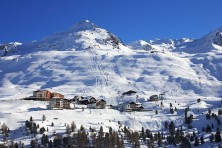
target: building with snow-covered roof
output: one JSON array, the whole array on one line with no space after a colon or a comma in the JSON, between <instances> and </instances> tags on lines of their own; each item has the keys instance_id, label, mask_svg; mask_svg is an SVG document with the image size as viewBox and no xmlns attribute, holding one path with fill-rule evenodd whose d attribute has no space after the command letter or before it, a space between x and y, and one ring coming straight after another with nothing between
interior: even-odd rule
<instances>
[{"instance_id":1,"label":"building with snow-covered roof","mask_svg":"<svg viewBox=\"0 0 222 148\"><path fill-rule=\"evenodd\" d=\"M35 100L48 101L52 99L54 96L54 98L58 98L63 99L64 97L65 96L60 93L56 92L51 92L48 90L35 90L37 91L33 91L33 96L31 96L25 99L28 100Z\"/></svg>"},{"instance_id":2,"label":"building with snow-covered roof","mask_svg":"<svg viewBox=\"0 0 222 148\"><path fill-rule=\"evenodd\" d=\"M96 103L98 109L105 109L106 105L106 101L102 99L103 100L98 100Z\"/></svg>"},{"instance_id":3,"label":"building with snow-covered roof","mask_svg":"<svg viewBox=\"0 0 222 148\"><path fill-rule=\"evenodd\" d=\"M70 109L70 100L61 98L57 98L53 97L50 102L48 106L47 104L47 109Z\"/></svg>"},{"instance_id":4,"label":"building with snow-covered roof","mask_svg":"<svg viewBox=\"0 0 222 148\"><path fill-rule=\"evenodd\" d=\"M95 103L97 101L94 97L90 96L86 97L79 96L75 97L74 97L73 101L77 104L84 105Z\"/></svg>"},{"instance_id":5,"label":"building with snow-covered roof","mask_svg":"<svg viewBox=\"0 0 222 148\"><path fill-rule=\"evenodd\" d=\"M138 102L125 102L127 103L123 103L119 105L119 110L124 111L139 111L143 109L142 104Z\"/></svg>"},{"instance_id":6,"label":"building with snow-covered roof","mask_svg":"<svg viewBox=\"0 0 222 148\"><path fill-rule=\"evenodd\" d=\"M51 92L47 90L36 90L38 91L33 91L33 97L35 98L39 98L42 99L40 98L45 99L51 99L53 96Z\"/></svg>"},{"instance_id":7,"label":"building with snow-covered roof","mask_svg":"<svg viewBox=\"0 0 222 148\"><path fill-rule=\"evenodd\" d=\"M52 95L53 97L58 98L64 98L64 94L63 96L62 94L57 92L53 92Z\"/></svg>"},{"instance_id":8,"label":"building with snow-covered roof","mask_svg":"<svg viewBox=\"0 0 222 148\"><path fill-rule=\"evenodd\" d=\"M159 101L159 96L157 95L154 95L150 96L150 101Z\"/></svg>"},{"instance_id":9,"label":"building with snow-covered roof","mask_svg":"<svg viewBox=\"0 0 222 148\"><path fill-rule=\"evenodd\" d=\"M96 100L96 102L90 102L87 104L87 108L92 109L105 109L106 107L106 101L102 99L100 100Z\"/></svg>"}]
</instances>

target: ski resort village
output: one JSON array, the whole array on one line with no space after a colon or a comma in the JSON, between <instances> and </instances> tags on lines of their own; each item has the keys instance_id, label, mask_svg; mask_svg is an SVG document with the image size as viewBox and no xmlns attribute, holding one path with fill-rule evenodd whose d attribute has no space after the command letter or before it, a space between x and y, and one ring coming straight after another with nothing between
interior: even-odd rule
<instances>
[{"instance_id":1,"label":"ski resort village","mask_svg":"<svg viewBox=\"0 0 222 148\"><path fill-rule=\"evenodd\" d=\"M88 20L84 20L64 31L55 33L40 40L24 43L17 42L1 43L0 45L0 148L71 148L83 148L87 147L96 148L154 148L159 147L170 148L174 147L181 148L202 147L200 148L222 147L221 131L222 111L222 28L216 29L198 39L185 38L179 39L157 39L146 41L140 40L127 44L114 34L96 25Z\"/></svg>"},{"instance_id":2,"label":"ski resort village","mask_svg":"<svg viewBox=\"0 0 222 148\"><path fill-rule=\"evenodd\" d=\"M75 97L71 99L67 99L63 97L65 96L57 92L51 92L48 90L36 90L38 91L33 91L33 96L21 99L23 100L42 101L46 101L50 103L46 106L48 110L49 109L75 109L81 106L83 110L84 108L93 109L116 109L116 110L128 112L133 111L145 111L142 105L142 103L147 102L157 102L160 100L164 101L165 94L153 95L151 96L147 99L141 98L140 99L138 95L135 95L137 92L130 90L124 93L116 98L118 101L119 99L118 104L112 105L114 104L106 104L106 101L103 99L97 99L91 96L85 96L87 97L79 96L73 96ZM163 102L161 102L161 106L163 106Z\"/></svg>"}]
</instances>

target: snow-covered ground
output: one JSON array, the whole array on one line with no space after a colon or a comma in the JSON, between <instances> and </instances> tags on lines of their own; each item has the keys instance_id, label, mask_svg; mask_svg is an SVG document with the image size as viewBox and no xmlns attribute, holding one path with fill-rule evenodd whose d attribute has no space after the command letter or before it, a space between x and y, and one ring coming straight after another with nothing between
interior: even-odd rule
<instances>
[{"instance_id":1,"label":"snow-covered ground","mask_svg":"<svg viewBox=\"0 0 222 148\"><path fill-rule=\"evenodd\" d=\"M140 130L142 126L153 131L157 131L163 129L163 122L172 120L179 126L183 124L183 109L189 105L193 112L198 118L193 123L198 130L202 128L197 121L203 119L202 111L207 111L207 108L214 108L220 100L222 96L222 77L221 73L222 69L222 45L221 28L211 32L207 35L200 39L196 40L185 38L178 40L167 39L163 40L157 39L149 41L138 40L128 45L124 45L119 38L107 31L86 20L77 24L66 31L53 34L39 41L27 43L12 43L0 45L0 88L0 99L1 105L0 118L0 122L7 123L10 129L17 131L31 115L41 126L49 126L50 122L55 122L55 128L62 129L58 131L64 132L64 123L70 123L73 119L78 126L83 125L87 127L92 126L98 129L102 122L105 127L111 126L115 129L118 129L117 120L135 130ZM146 99L155 94L166 93L166 98L165 109L149 102L142 105L153 110L159 109L159 114L155 116L155 111L147 112L140 112L124 113L114 110L94 110L90 111L86 109L83 113L81 110L46 110L46 102L37 102L16 100L32 95L32 92L38 89L46 89L64 94L66 98L70 99L77 95L88 96L92 96L105 99L108 104L118 104L118 97L124 92L131 90L136 91L138 96ZM171 115L169 112L169 103L177 101L174 105L178 108L178 113ZM44 113L46 115L48 122L41 123L40 119ZM196 101L199 98L205 100L197 104ZM54 121L55 116L59 119ZM16 140L22 137L15 137Z\"/></svg>"},{"instance_id":2,"label":"snow-covered ground","mask_svg":"<svg viewBox=\"0 0 222 148\"><path fill-rule=\"evenodd\" d=\"M173 121L177 129L178 128L183 127L185 133L201 131L203 127L207 124L211 125L213 123L215 126L214 130L215 132L217 123L216 120L206 120L205 115L210 107L213 113L217 113L218 109L221 105L221 101L217 98L201 98L201 102L193 101L186 98L178 100L174 98L167 100L162 100L163 104L161 106L161 101L153 102L144 102L143 104L144 108L150 111L136 112L119 112L118 110L110 109L86 109L82 110L81 104L77 109L63 110L47 110L46 106L49 102L36 101L14 100L2 100L1 103L0 120L1 124L5 123L10 129L10 138L17 142L22 141L25 145L29 145L32 138L28 135L26 135L27 131L25 129L25 121L30 119L31 116L34 122L39 125L40 128L43 127L49 131L45 132L50 138L55 133L65 134L66 129L65 125L69 124L70 125L73 120L79 129L81 125L88 128L91 127L98 131L101 125L103 126L104 132L108 132L111 126L113 130L118 131L119 127L118 121L122 124L121 129L125 126L133 130L137 131L141 131L142 127L145 129L150 129L152 132L165 131L164 124L166 120L168 122ZM191 107L189 113L193 114L195 118L193 121L192 125L195 129L187 129L187 125L184 124L184 110L187 106ZM170 113L170 103L172 104L173 108L176 107L178 111L173 114ZM208 142L210 134L206 134L205 139L206 143L205 146L213 145ZM42 117L44 115L46 116L46 120L42 122ZM41 134L38 134L37 137L41 138ZM53 121L54 126L50 126ZM156 110L158 110L158 114L156 115Z\"/></svg>"}]
</instances>

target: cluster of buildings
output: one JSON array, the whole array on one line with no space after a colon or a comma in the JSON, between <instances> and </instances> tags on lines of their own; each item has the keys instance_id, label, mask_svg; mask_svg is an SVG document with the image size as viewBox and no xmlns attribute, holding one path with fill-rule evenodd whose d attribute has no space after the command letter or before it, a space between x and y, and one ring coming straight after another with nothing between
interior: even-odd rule
<instances>
[{"instance_id":1,"label":"cluster of buildings","mask_svg":"<svg viewBox=\"0 0 222 148\"><path fill-rule=\"evenodd\" d=\"M28 100L32 100L49 101L49 104L47 105L47 109L69 109L71 108L71 104L84 105L88 108L91 109L103 109L107 108L112 109L117 109L121 111L139 111L143 110L142 102L141 104L137 99L136 103L135 101L123 102L118 104L117 106L107 105L107 102L103 99L97 99L91 96L86 97L80 96L76 96L72 99L65 99L63 94L56 92L51 92L48 90L36 90L38 91L33 91L33 95L25 99ZM149 101L157 101L164 98L164 94L159 94L161 95L151 95ZM131 94L135 94L137 92L129 92L129 90L126 94L122 94L126 97L130 97L135 99L135 96Z\"/></svg>"},{"instance_id":2,"label":"cluster of buildings","mask_svg":"<svg viewBox=\"0 0 222 148\"><path fill-rule=\"evenodd\" d=\"M75 98L70 100L69 99L65 99L63 94L56 92L51 92L48 90L36 90L38 91L33 91L33 96L31 96L27 98L24 99L27 100L34 100L45 101L49 101L49 104L47 105L47 109L70 109L71 107L71 103L82 105L86 105L88 109L105 109L106 107L106 101L102 99L100 100L98 100L91 96L87 97L77 96L73 97Z\"/></svg>"},{"instance_id":3,"label":"cluster of buildings","mask_svg":"<svg viewBox=\"0 0 222 148\"><path fill-rule=\"evenodd\" d=\"M53 98L59 98L64 99L64 95L61 94L57 92L51 92L48 90L36 90L38 91L33 91L33 96L31 96L27 99L38 100L43 100L47 101L52 99Z\"/></svg>"},{"instance_id":4,"label":"cluster of buildings","mask_svg":"<svg viewBox=\"0 0 222 148\"><path fill-rule=\"evenodd\" d=\"M143 110L142 104L139 102L126 102L124 103L123 103L118 106L118 110L123 111L129 112L132 111L139 111Z\"/></svg>"},{"instance_id":5,"label":"cluster of buildings","mask_svg":"<svg viewBox=\"0 0 222 148\"><path fill-rule=\"evenodd\" d=\"M91 96L88 97L76 96L73 98L73 102L76 104L82 105L86 105L88 107L86 108L93 109L105 109L106 107L106 101L102 99L100 99L98 100Z\"/></svg>"},{"instance_id":6,"label":"cluster of buildings","mask_svg":"<svg viewBox=\"0 0 222 148\"><path fill-rule=\"evenodd\" d=\"M47 104L47 109L70 109L71 108L70 105L71 104L70 100L66 99L56 98L52 98L49 104L48 106Z\"/></svg>"},{"instance_id":7,"label":"cluster of buildings","mask_svg":"<svg viewBox=\"0 0 222 148\"><path fill-rule=\"evenodd\" d=\"M55 92L51 92L48 90L36 90L38 91L33 91L33 96L31 96L25 99L28 100L33 100L46 101L50 101L49 104L48 106L47 104L47 108L50 109L58 108L59 109L70 109L70 102L71 104L70 100L64 98L64 95L60 94L62 93Z\"/></svg>"}]
</instances>

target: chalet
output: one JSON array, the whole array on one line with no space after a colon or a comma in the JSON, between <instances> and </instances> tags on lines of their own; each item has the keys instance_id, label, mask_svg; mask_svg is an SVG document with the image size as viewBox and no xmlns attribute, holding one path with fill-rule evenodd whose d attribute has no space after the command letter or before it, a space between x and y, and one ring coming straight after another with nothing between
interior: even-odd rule
<instances>
[{"instance_id":1,"label":"chalet","mask_svg":"<svg viewBox=\"0 0 222 148\"><path fill-rule=\"evenodd\" d=\"M121 104L119 108L120 110L125 111L139 111L143 109L142 104L138 102L129 102L131 103L127 102L122 104Z\"/></svg>"},{"instance_id":2,"label":"chalet","mask_svg":"<svg viewBox=\"0 0 222 148\"><path fill-rule=\"evenodd\" d=\"M87 108L92 109L105 109L106 107L106 101L102 99L103 100L98 100L95 102L90 102L87 104Z\"/></svg>"},{"instance_id":3,"label":"chalet","mask_svg":"<svg viewBox=\"0 0 222 148\"><path fill-rule=\"evenodd\" d=\"M59 98L60 98L64 99L64 95L61 94L56 92L53 92L52 95L52 97Z\"/></svg>"},{"instance_id":4,"label":"chalet","mask_svg":"<svg viewBox=\"0 0 222 148\"><path fill-rule=\"evenodd\" d=\"M52 93L50 91L46 90L36 90L38 91L33 91L33 98L46 99L51 99L52 97Z\"/></svg>"},{"instance_id":5,"label":"chalet","mask_svg":"<svg viewBox=\"0 0 222 148\"><path fill-rule=\"evenodd\" d=\"M97 101L94 97L91 96L87 98L88 102L89 103L93 103Z\"/></svg>"},{"instance_id":6,"label":"chalet","mask_svg":"<svg viewBox=\"0 0 222 148\"><path fill-rule=\"evenodd\" d=\"M59 109L63 108L63 100L60 98L52 98L50 103L49 104L48 106L47 104L47 108L50 109L59 108L57 109L61 108Z\"/></svg>"},{"instance_id":7,"label":"chalet","mask_svg":"<svg viewBox=\"0 0 222 148\"><path fill-rule=\"evenodd\" d=\"M139 98L135 95L126 95L125 96L121 96L119 99L118 97L119 101L120 102L134 102Z\"/></svg>"},{"instance_id":8,"label":"chalet","mask_svg":"<svg viewBox=\"0 0 222 148\"><path fill-rule=\"evenodd\" d=\"M49 104L48 106L47 104L47 108L50 109L70 109L70 102L68 99L58 98L54 98L56 97L52 98L50 103Z\"/></svg>"},{"instance_id":9,"label":"chalet","mask_svg":"<svg viewBox=\"0 0 222 148\"><path fill-rule=\"evenodd\" d=\"M87 108L92 109L97 109L96 102L91 102L93 103L88 103L87 106Z\"/></svg>"},{"instance_id":10,"label":"chalet","mask_svg":"<svg viewBox=\"0 0 222 148\"><path fill-rule=\"evenodd\" d=\"M164 100L165 98L165 93L161 93L160 95L159 93L159 98L160 100Z\"/></svg>"},{"instance_id":11,"label":"chalet","mask_svg":"<svg viewBox=\"0 0 222 148\"><path fill-rule=\"evenodd\" d=\"M78 100L81 100L85 98L82 96L74 96L74 98L70 101L77 103Z\"/></svg>"},{"instance_id":12,"label":"chalet","mask_svg":"<svg viewBox=\"0 0 222 148\"><path fill-rule=\"evenodd\" d=\"M76 96L74 103L75 102L77 104L84 105L96 103L96 99L95 98L91 96L87 97L81 97L83 96L77 98Z\"/></svg>"},{"instance_id":13,"label":"chalet","mask_svg":"<svg viewBox=\"0 0 222 148\"><path fill-rule=\"evenodd\" d=\"M106 108L109 109L115 109L115 106L114 106L110 104L111 105L106 105Z\"/></svg>"},{"instance_id":14,"label":"chalet","mask_svg":"<svg viewBox=\"0 0 222 148\"><path fill-rule=\"evenodd\" d=\"M132 95L138 92L131 90L128 91L123 93L122 95Z\"/></svg>"},{"instance_id":15,"label":"chalet","mask_svg":"<svg viewBox=\"0 0 222 148\"><path fill-rule=\"evenodd\" d=\"M150 96L150 101L159 101L159 96L157 95L154 95Z\"/></svg>"},{"instance_id":16,"label":"chalet","mask_svg":"<svg viewBox=\"0 0 222 148\"><path fill-rule=\"evenodd\" d=\"M96 104L98 109L105 109L106 105L106 101L102 99L103 100L98 100Z\"/></svg>"},{"instance_id":17,"label":"chalet","mask_svg":"<svg viewBox=\"0 0 222 148\"><path fill-rule=\"evenodd\" d=\"M27 98L24 99L27 100L34 100L47 101L51 100L53 98L57 98L64 99L64 95L61 94L56 92L51 92L47 90L36 90L38 91L33 91L33 96L31 96Z\"/></svg>"},{"instance_id":18,"label":"chalet","mask_svg":"<svg viewBox=\"0 0 222 148\"><path fill-rule=\"evenodd\" d=\"M70 102L71 104L70 100L66 99L63 99L63 108L66 109L70 109Z\"/></svg>"}]
</instances>

